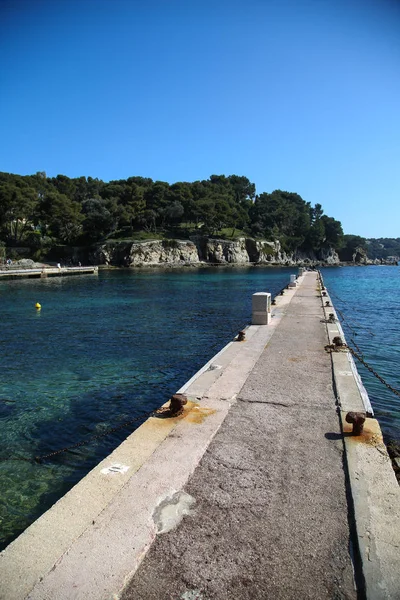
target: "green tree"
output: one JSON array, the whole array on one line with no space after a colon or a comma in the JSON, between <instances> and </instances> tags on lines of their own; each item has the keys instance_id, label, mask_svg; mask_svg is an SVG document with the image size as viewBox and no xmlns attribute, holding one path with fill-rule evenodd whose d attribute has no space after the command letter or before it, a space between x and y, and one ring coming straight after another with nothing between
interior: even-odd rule
<instances>
[{"instance_id":1,"label":"green tree","mask_svg":"<svg viewBox=\"0 0 400 600\"><path fill-rule=\"evenodd\" d=\"M163 226L165 221L165 209L168 205L169 184L161 181L155 181L151 187L146 190L144 195L146 207L146 211L151 211L155 214L154 223L154 231L156 231L157 226Z\"/></svg>"},{"instance_id":2,"label":"green tree","mask_svg":"<svg viewBox=\"0 0 400 600\"><path fill-rule=\"evenodd\" d=\"M33 214L37 200L37 194L34 188L30 187L22 178L17 178L13 180L9 178L0 179L0 227L5 240L9 243L16 245L20 243L28 231L32 230L33 224Z\"/></svg>"},{"instance_id":3,"label":"green tree","mask_svg":"<svg viewBox=\"0 0 400 600\"><path fill-rule=\"evenodd\" d=\"M325 229L324 222L321 218L317 218L313 223L309 229L306 240L305 245L308 248L317 252L324 246L325 238Z\"/></svg>"},{"instance_id":4,"label":"green tree","mask_svg":"<svg viewBox=\"0 0 400 600\"><path fill-rule=\"evenodd\" d=\"M73 200L75 196L76 190L76 185L74 180L64 175L59 174L54 178L50 180L52 184L59 193L67 197L68 199Z\"/></svg>"},{"instance_id":5,"label":"green tree","mask_svg":"<svg viewBox=\"0 0 400 600\"><path fill-rule=\"evenodd\" d=\"M234 195L236 202L240 204L243 207L247 209L250 207L255 198L255 193L256 191L255 184L250 182L249 178L242 176L232 175L228 177L229 183Z\"/></svg>"},{"instance_id":6,"label":"green tree","mask_svg":"<svg viewBox=\"0 0 400 600\"><path fill-rule=\"evenodd\" d=\"M164 210L164 215L165 223L169 225L179 222L182 217L184 213L184 209L182 205L179 201L175 201L168 205Z\"/></svg>"},{"instance_id":7,"label":"green tree","mask_svg":"<svg viewBox=\"0 0 400 600\"><path fill-rule=\"evenodd\" d=\"M346 261L352 261L354 256L360 251L367 254L367 246L366 239L357 235L348 234L343 236L343 248L339 252L339 256L341 260Z\"/></svg>"},{"instance_id":8,"label":"green tree","mask_svg":"<svg viewBox=\"0 0 400 600\"><path fill-rule=\"evenodd\" d=\"M324 215L320 218L324 225L325 233L325 246L332 247L337 250L341 249L344 243L343 238L343 231L342 227L341 222L331 217Z\"/></svg>"},{"instance_id":9,"label":"green tree","mask_svg":"<svg viewBox=\"0 0 400 600\"><path fill-rule=\"evenodd\" d=\"M183 208L183 213L181 216L181 220L187 223L194 223L196 219L196 203L193 197L192 188L191 184L184 182L178 182L169 186L168 195L168 203L170 204L179 203Z\"/></svg>"},{"instance_id":10,"label":"green tree","mask_svg":"<svg viewBox=\"0 0 400 600\"><path fill-rule=\"evenodd\" d=\"M91 198L84 201L82 205L83 219L82 227L85 238L91 243L98 241L110 234L116 228L116 216L110 208L110 206L103 198Z\"/></svg>"},{"instance_id":11,"label":"green tree","mask_svg":"<svg viewBox=\"0 0 400 600\"><path fill-rule=\"evenodd\" d=\"M82 229L81 225L83 218L81 211L81 204L54 190L46 193L44 197L38 203L35 215L35 223L39 228L43 236L48 235L63 243L70 243L78 238Z\"/></svg>"},{"instance_id":12,"label":"green tree","mask_svg":"<svg viewBox=\"0 0 400 600\"><path fill-rule=\"evenodd\" d=\"M305 242L310 226L310 204L305 202L298 194L279 190L276 190L270 194L264 193L257 196L253 206L251 207L250 214L252 224L257 224L255 229L257 234L261 234L268 239L278 236L278 238L289 251L298 248Z\"/></svg>"},{"instance_id":13,"label":"green tree","mask_svg":"<svg viewBox=\"0 0 400 600\"><path fill-rule=\"evenodd\" d=\"M314 207L310 207L311 223L312 224L317 220L321 219L322 216L324 211L323 210L321 204L317 203L316 203Z\"/></svg>"}]
</instances>

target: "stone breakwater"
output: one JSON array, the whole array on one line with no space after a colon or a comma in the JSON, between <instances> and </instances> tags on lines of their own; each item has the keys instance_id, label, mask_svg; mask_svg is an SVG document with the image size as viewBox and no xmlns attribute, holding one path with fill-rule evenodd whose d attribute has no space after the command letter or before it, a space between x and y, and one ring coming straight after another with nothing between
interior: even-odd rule
<instances>
[{"instance_id":1,"label":"stone breakwater","mask_svg":"<svg viewBox=\"0 0 400 600\"><path fill-rule=\"evenodd\" d=\"M299 252L287 253L282 250L279 241L269 241L255 240L251 238L240 238L234 241L204 238L197 238L189 240L159 240L140 242L109 242L98 247L94 253L92 259L95 264L103 265L131 267L165 265L231 264L242 265L251 264L289 266L296 265L314 265L323 263L336 266L340 262L337 254L333 249L323 250L317 255L312 252Z\"/></svg>"}]
</instances>

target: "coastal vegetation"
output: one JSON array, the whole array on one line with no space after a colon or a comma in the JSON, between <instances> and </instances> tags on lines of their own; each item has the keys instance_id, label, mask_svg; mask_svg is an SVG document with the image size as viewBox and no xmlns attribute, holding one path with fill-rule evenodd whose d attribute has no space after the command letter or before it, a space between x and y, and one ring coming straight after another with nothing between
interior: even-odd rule
<instances>
[{"instance_id":1,"label":"coastal vegetation","mask_svg":"<svg viewBox=\"0 0 400 600\"><path fill-rule=\"evenodd\" d=\"M292 251L297 249L315 251L330 247L338 249L343 245L342 223L324 214L320 203L313 206L296 193L278 190L256 194L255 184L243 176L212 175L206 180L171 184L142 177L135 177L107 182L89 177L70 178L64 175L48 178L43 171L33 175L23 176L0 172L0 242L9 249L23 246L30 248L37 259L44 257L50 248L61 244L85 246L112 240L180 239L195 235L233 239L242 236L279 241L285 250Z\"/></svg>"},{"instance_id":2,"label":"coastal vegetation","mask_svg":"<svg viewBox=\"0 0 400 600\"><path fill-rule=\"evenodd\" d=\"M400 240L367 240L359 236L344 235L340 221L325 214L320 203L313 206L296 193L279 190L257 194L255 185L247 177L235 175L213 175L202 181L169 183L136 176L107 182L91 177L70 178L64 175L47 177L45 171L25 176L0 172L0 256L18 254L18 248L26 248L33 259L42 260L49 256L52 248L63 246L91 246L106 242L183 239L195 236L233 240L242 237L279 241L283 250L289 252L298 251L318 253L325 249L331 248L339 252L341 259L351 261L356 252L361 251L370 258L386 258L392 255L400 255Z\"/></svg>"}]
</instances>

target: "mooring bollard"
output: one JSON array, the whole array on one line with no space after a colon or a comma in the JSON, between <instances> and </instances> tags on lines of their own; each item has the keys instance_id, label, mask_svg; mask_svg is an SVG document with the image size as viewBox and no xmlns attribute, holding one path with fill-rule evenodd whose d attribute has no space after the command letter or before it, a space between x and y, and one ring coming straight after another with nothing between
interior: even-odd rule
<instances>
[{"instance_id":1,"label":"mooring bollard","mask_svg":"<svg viewBox=\"0 0 400 600\"><path fill-rule=\"evenodd\" d=\"M292 274L290 276L290 282L288 286L290 288L295 288L297 286L296 281L296 275Z\"/></svg>"},{"instance_id":2,"label":"mooring bollard","mask_svg":"<svg viewBox=\"0 0 400 600\"><path fill-rule=\"evenodd\" d=\"M303 267L299 267L298 274L299 277L303 276L304 272L305 272L305 268Z\"/></svg>"},{"instance_id":3,"label":"mooring bollard","mask_svg":"<svg viewBox=\"0 0 400 600\"><path fill-rule=\"evenodd\" d=\"M271 294L266 292L259 292L252 295L252 325L266 325L270 322L271 300Z\"/></svg>"},{"instance_id":4,"label":"mooring bollard","mask_svg":"<svg viewBox=\"0 0 400 600\"><path fill-rule=\"evenodd\" d=\"M348 412L345 418L346 422L353 425L353 429L352 434L358 436L362 434L364 425L366 418L366 414L364 413L350 411L352 412Z\"/></svg>"}]
</instances>

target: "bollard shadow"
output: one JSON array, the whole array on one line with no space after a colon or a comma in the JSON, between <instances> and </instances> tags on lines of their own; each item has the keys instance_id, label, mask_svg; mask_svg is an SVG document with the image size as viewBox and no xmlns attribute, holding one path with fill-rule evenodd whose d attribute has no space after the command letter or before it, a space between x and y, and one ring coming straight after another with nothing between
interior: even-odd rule
<instances>
[{"instance_id":1,"label":"bollard shadow","mask_svg":"<svg viewBox=\"0 0 400 600\"><path fill-rule=\"evenodd\" d=\"M339 440L343 438L353 436L353 433L351 432L343 432L339 433L333 432L329 432L324 434L324 437L329 440Z\"/></svg>"},{"instance_id":2,"label":"bollard shadow","mask_svg":"<svg viewBox=\"0 0 400 600\"><path fill-rule=\"evenodd\" d=\"M325 438L329 440L337 440L342 439L342 433L330 432L324 434Z\"/></svg>"}]
</instances>

